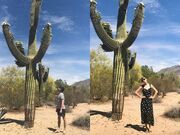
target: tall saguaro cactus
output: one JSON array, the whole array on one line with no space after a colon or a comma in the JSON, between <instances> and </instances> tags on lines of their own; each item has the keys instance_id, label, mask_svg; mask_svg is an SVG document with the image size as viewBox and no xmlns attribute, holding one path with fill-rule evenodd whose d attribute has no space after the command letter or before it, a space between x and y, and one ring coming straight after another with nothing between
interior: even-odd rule
<instances>
[{"instance_id":1,"label":"tall saguaro cactus","mask_svg":"<svg viewBox=\"0 0 180 135\"><path fill-rule=\"evenodd\" d=\"M114 120L118 120L122 119L122 115L124 103L124 94L125 84L127 83L128 79L128 72L133 66L135 61L136 55L132 56L130 54L128 49L133 43L138 35L141 26L143 21L144 15L144 7L143 3L139 3L135 10L135 16L132 25L132 27L129 33L126 30L126 13L129 1L130 0L119 0L119 8L117 20L117 28L116 35L114 38L109 23L103 22L101 22L101 17L99 13L96 9L96 4L97 4L95 0L91 0L90 7L90 14L93 25L98 36L101 40L103 44L101 45L103 49L107 52L114 52L113 73L112 90L112 119Z\"/></svg>"},{"instance_id":2,"label":"tall saguaro cactus","mask_svg":"<svg viewBox=\"0 0 180 135\"><path fill-rule=\"evenodd\" d=\"M8 46L12 54L16 59L16 64L20 65L21 67L25 66L26 67L25 86L25 127L29 128L33 127L34 123L35 115L35 100L36 80L36 66L42 59L45 54L48 47L50 43L52 35L51 32L51 25L49 24L46 25L43 31L43 33L40 47L38 51L36 51L36 31L38 24L40 8L41 6L42 0L32 0L31 10L30 15L30 28L29 33L28 52L26 57L24 53L23 52L23 46L21 42L16 42L11 31L10 30L10 26L8 23L4 22L2 25L4 35Z\"/></svg>"}]
</instances>

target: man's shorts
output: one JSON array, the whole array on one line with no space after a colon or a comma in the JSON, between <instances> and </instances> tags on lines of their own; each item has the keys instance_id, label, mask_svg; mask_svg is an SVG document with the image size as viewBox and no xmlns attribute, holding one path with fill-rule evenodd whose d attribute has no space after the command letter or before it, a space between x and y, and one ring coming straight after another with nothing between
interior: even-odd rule
<instances>
[{"instance_id":1,"label":"man's shorts","mask_svg":"<svg viewBox=\"0 0 180 135\"><path fill-rule=\"evenodd\" d=\"M56 111L58 116L65 117L65 108L64 110L63 108L61 113L59 108L57 108Z\"/></svg>"}]
</instances>

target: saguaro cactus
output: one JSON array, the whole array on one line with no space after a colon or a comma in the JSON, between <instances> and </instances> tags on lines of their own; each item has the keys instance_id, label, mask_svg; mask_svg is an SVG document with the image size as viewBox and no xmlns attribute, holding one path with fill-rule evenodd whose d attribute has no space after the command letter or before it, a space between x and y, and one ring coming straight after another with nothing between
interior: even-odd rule
<instances>
[{"instance_id":1,"label":"saguaro cactus","mask_svg":"<svg viewBox=\"0 0 180 135\"><path fill-rule=\"evenodd\" d=\"M91 0L90 7L90 14L93 25L98 36L101 40L103 44L101 45L103 49L107 52L115 51L114 52L113 73L112 90L113 88L112 95L112 119L115 120L119 120L123 117L122 116L124 101L124 92L125 86L128 76L128 71L133 67L135 60L135 56L137 55L131 56L128 50L128 49L133 43L135 40L138 34L143 21L144 15L144 7L143 3L139 3L135 10L135 16L132 25L132 27L129 33L126 30L126 13L129 1L130 0L119 0L119 8L117 22L117 26L116 37L113 37L112 31L110 27L109 23L103 22L101 22L101 17L99 13L96 9L96 4L97 4L95 0Z\"/></svg>"},{"instance_id":2,"label":"saguaro cactus","mask_svg":"<svg viewBox=\"0 0 180 135\"><path fill-rule=\"evenodd\" d=\"M40 7L41 7L42 0L32 0L31 10L30 17L30 28L29 35L28 52L26 57L24 53L23 52L23 46L21 42L17 42L15 41L12 33L10 30L10 25L6 22L5 21L2 25L3 31L7 44L12 54L16 59L16 64L18 64L23 67L24 66L26 67L25 88L25 127L29 128L33 127L34 123L35 115L35 100L36 80L36 64L40 62L45 54L48 47L50 43L52 35L51 32L51 25L48 23L44 28L40 47L38 51L36 51L36 31L38 24Z\"/></svg>"},{"instance_id":3,"label":"saguaro cactus","mask_svg":"<svg viewBox=\"0 0 180 135\"><path fill-rule=\"evenodd\" d=\"M49 73L49 68L45 68L45 67L41 62L38 64L38 68L39 68L36 72L36 79L38 80L39 90L38 105L41 106L42 106L42 102L44 101L42 101L44 89L44 83L47 81Z\"/></svg>"}]
</instances>

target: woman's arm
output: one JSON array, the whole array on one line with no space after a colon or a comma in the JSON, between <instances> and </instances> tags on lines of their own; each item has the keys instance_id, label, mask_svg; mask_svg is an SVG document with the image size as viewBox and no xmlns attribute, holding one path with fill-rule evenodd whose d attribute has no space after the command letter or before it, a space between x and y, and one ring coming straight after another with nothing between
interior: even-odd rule
<instances>
[{"instance_id":1,"label":"woman's arm","mask_svg":"<svg viewBox=\"0 0 180 135\"><path fill-rule=\"evenodd\" d=\"M153 100L157 95L158 91L152 84L151 87L155 92L153 96L152 95Z\"/></svg>"},{"instance_id":2,"label":"woman's arm","mask_svg":"<svg viewBox=\"0 0 180 135\"><path fill-rule=\"evenodd\" d=\"M139 98L143 98L145 96L142 96L139 94L142 89L142 86L140 86L135 92L135 93Z\"/></svg>"}]
</instances>

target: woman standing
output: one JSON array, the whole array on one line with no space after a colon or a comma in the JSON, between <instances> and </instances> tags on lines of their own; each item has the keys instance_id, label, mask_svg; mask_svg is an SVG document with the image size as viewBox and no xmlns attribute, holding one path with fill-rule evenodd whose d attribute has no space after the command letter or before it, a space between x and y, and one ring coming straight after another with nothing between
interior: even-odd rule
<instances>
[{"instance_id":1,"label":"woman standing","mask_svg":"<svg viewBox=\"0 0 180 135\"><path fill-rule=\"evenodd\" d=\"M144 124L145 124L146 130L146 131L151 132L151 126L154 126L154 120L153 111L152 98L153 100L156 96L158 92L156 88L151 84L150 85L145 77L142 77L141 80L142 84L141 85L135 92L136 95L141 98L141 123ZM153 93L152 95L153 91L155 91L154 95Z\"/></svg>"}]
</instances>

